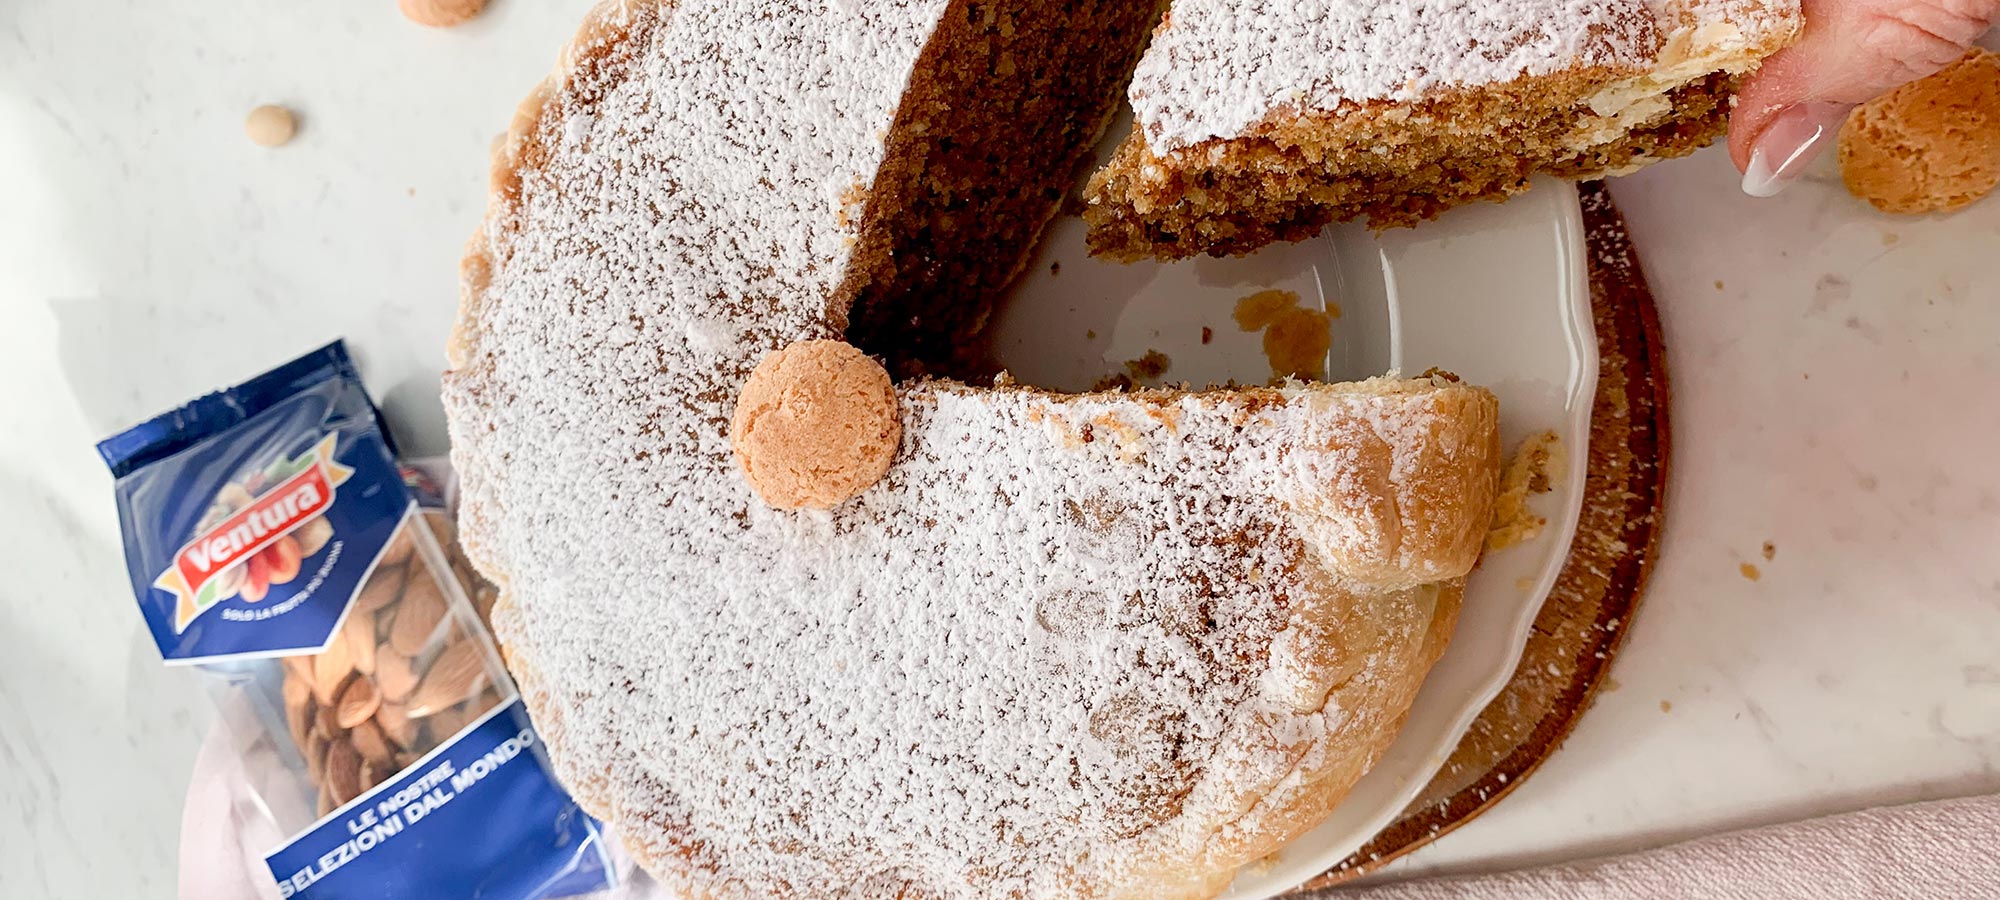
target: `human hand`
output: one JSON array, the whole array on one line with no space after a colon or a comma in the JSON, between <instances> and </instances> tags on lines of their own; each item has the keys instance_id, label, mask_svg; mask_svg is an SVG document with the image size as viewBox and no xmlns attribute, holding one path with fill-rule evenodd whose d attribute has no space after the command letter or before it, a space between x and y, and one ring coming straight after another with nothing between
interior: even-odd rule
<instances>
[{"instance_id":1,"label":"human hand","mask_svg":"<svg viewBox=\"0 0 2000 900\"><path fill-rule=\"evenodd\" d=\"M1797 178L1820 151L1833 142L1849 111L1855 106L1953 63L2000 18L2000 0L1802 0L1806 31L1798 43L1770 57L1758 71L1744 80L1730 124L1729 149L1736 166L1744 173L1743 191L1754 196L1771 197Z\"/></svg>"}]
</instances>

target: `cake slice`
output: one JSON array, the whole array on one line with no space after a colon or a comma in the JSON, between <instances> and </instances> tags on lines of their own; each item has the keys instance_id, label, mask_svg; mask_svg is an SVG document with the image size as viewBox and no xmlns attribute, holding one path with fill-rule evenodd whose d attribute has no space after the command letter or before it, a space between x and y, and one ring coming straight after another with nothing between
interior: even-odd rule
<instances>
[{"instance_id":1,"label":"cake slice","mask_svg":"<svg viewBox=\"0 0 2000 900\"><path fill-rule=\"evenodd\" d=\"M1330 223L1364 216L1377 227L1412 224L1469 201L1501 198L1525 190L1534 173L1587 177L1624 171L1700 148L1723 132L1736 79L1796 36L1802 26L1797 0L1627 0L1582 4L1561 0L1405 0L1266 3L1261 0L1174 0L1128 90L1137 126L1109 163L1091 179L1086 195L1093 253L1122 260L1244 254L1273 241L1304 239Z\"/></svg>"}]
</instances>

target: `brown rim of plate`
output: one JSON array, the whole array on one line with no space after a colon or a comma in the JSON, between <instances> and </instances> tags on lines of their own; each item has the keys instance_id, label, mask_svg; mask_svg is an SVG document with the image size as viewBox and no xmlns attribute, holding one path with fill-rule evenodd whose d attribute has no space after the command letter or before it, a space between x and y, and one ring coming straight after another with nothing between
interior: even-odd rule
<instances>
[{"instance_id":1,"label":"brown rim of plate","mask_svg":"<svg viewBox=\"0 0 2000 900\"><path fill-rule=\"evenodd\" d=\"M1528 777L1561 745L1601 688L1607 690L1607 675L1640 600L1658 550L1669 458L1668 383L1662 335L1652 296L1624 223L1602 181L1579 184L1587 242L1593 313L1601 355L1601 373L1593 406L1584 510L1568 559L1539 615L1516 673L1499 696L1487 706L1441 770L1399 818L1345 860L1295 890L1314 891L1356 879L1444 836L1492 807Z\"/></svg>"}]
</instances>

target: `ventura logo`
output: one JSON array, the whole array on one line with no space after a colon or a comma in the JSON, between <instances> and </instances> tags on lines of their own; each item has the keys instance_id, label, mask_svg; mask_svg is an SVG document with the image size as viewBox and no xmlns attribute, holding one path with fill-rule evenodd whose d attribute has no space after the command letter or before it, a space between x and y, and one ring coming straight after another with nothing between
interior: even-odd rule
<instances>
[{"instance_id":1,"label":"ventura logo","mask_svg":"<svg viewBox=\"0 0 2000 900\"><path fill-rule=\"evenodd\" d=\"M176 632L184 631L188 624L221 601L238 593L221 587L240 583L240 579L223 578L266 548L331 508L337 489L354 471L333 461L336 437L328 434L316 447L286 466L294 472L276 484L268 486L249 503L195 537L175 554L172 567L155 579L155 586L174 594L177 600L174 622Z\"/></svg>"}]
</instances>

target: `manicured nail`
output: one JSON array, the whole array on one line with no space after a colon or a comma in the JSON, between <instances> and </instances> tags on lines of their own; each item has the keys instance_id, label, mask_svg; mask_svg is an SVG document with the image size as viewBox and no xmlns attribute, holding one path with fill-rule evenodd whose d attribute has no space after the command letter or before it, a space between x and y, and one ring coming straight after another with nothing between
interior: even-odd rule
<instances>
[{"instance_id":1,"label":"manicured nail","mask_svg":"<svg viewBox=\"0 0 2000 900\"><path fill-rule=\"evenodd\" d=\"M1847 104L1813 101L1793 105L1777 115L1756 140L1742 182L1742 192L1755 197L1770 197L1776 195L1799 177L1813 160L1829 145L1852 108Z\"/></svg>"}]
</instances>

